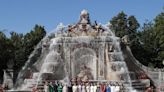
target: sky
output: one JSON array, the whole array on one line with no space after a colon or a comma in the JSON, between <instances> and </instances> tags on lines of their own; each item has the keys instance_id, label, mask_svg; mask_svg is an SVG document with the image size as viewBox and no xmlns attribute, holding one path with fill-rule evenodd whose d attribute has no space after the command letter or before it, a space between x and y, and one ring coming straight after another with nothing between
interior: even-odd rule
<instances>
[{"instance_id":1,"label":"sky","mask_svg":"<svg viewBox=\"0 0 164 92\"><path fill-rule=\"evenodd\" d=\"M90 17L92 22L96 21L103 24L107 23L112 17L117 15L119 12L123 11L128 15L134 15L137 19L141 25L146 21L144 20L148 20L152 21L155 17L157 15L161 12L163 11L164 4L164 0L0 0L0 30L6 30L5 32L6 34L12 31L14 31L20 33L25 33L30 32L33 27L37 24L44 26L47 32L51 32L54 28L55 29L57 25L61 22L65 25L75 23L78 21L80 13L83 9L87 9L90 14Z\"/></svg>"}]
</instances>

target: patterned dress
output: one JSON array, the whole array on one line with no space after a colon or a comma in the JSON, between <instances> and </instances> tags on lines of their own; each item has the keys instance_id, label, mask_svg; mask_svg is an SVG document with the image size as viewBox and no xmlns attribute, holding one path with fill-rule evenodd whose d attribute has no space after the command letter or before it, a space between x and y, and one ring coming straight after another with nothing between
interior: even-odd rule
<instances>
[{"instance_id":1,"label":"patterned dress","mask_svg":"<svg viewBox=\"0 0 164 92\"><path fill-rule=\"evenodd\" d=\"M59 85L57 89L59 91L57 92L62 92L62 87L63 89L62 85Z\"/></svg>"},{"instance_id":2,"label":"patterned dress","mask_svg":"<svg viewBox=\"0 0 164 92\"><path fill-rule=\"evenodd\" d=\"M49 92L54 92L54 88L53 85L49 85Z\"/></svg>"}]
</instances>

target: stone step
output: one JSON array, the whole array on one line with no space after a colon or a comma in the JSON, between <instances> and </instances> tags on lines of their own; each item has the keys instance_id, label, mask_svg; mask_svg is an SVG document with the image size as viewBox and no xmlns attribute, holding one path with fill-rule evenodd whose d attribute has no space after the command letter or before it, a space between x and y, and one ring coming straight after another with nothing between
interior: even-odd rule
<instances>
[{"instance_id":1,"label":"stone step","mask_svg":"<svg viewBox=\"0 0 164 92\"><path fill-rule=\"evenodd\" d=\"M139 90L136 92L144 92L145 88L146 90L146 85L144 81L147 81L147 79L143 80L133 80L132 83L132 87L137 90Z\"/></svg>"},{"instance_id":2,"label":"stone step","mask_svg":"<svg viewBox=\"0 0 164 92\"><path fill-rule=\"evenodd\" d=\"M143 86L145 85L142 83L132 83L132 86L138 86L136 85Z\"/></svg>"}]
</instances>

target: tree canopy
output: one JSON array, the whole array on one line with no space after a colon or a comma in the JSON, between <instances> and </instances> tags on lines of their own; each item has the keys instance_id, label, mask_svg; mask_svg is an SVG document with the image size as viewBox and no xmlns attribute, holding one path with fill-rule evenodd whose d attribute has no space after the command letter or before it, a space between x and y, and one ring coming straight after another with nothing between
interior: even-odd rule
<instances>
[{"instance_id":1,"label":"tree canopy","mask_svg":"<svg viewBox=\"0 0 164 92\"><path fill-rule=\"evenodd\" d=\"M137 30L139 27L140 26L136 18L134 17L136 16L127 16L123 11L119 13L117 14L119 15L114 16L110 21L110 22L112 25L112 30L114 30L114 31L116 35L116 36L121 37L123 37L125 35L129 35L130 38L133 39L133 35L137 32Z\"/></svg>"},{"instance_id":2,"label":"tree canopy","mask_svg":"<svg viewBox=\"0 0 164 92\"><path fill-rule=\"evenodd\" d=\"M160 14L156 16L153 23L152 22L146 23L144 25L142 29L142 32L140 32L141 36L140 36L143 43L143 47L145 51L145 57L143 57L147 59L144 61L146 61L150 63L154 64L155 67L159 67L162 68L163 66L162 61L163 63L164 57L164 12L161 12Z\"/></svg>"}]
</instances>

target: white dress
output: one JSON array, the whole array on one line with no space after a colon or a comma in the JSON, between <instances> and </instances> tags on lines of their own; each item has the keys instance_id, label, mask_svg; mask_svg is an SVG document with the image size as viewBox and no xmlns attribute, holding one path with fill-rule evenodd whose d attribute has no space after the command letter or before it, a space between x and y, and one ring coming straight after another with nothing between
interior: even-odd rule
<instances>
[{"instance_id":1,"label":"white dress","mask_svg":"<svg viewBox=\"0 0 164 92\"><path fill-rule=\"evenodd\" d=\"M82 92L82 86L80 85L78 85L78 92Z\"/></svg>"},{"instance_id":2,"label":"white dress","mask_svg":"<svg viewBox=\"0 0 164 92\"><path fill-rule=\"evenodd\" d=\"M94 92L94 86L90 86L90 92Z\"/></svg>"},{"instance_id":3,"label":"white dress","mask_svg":"<svg viewBox=\"0 0 164 92\"><path fill-rule=\"evenodd\" d=\"M97 86L95 86L97 85L93 86L93 92L96 92L97 90Z\"/></svg>"},{"instance_id":4,"label":"white dress","mask_svg":"<svg viewBox=\"0 0 164 92\"><path fill-rule=\"evenodd\" d=\"M72 87L72 91L74 92L77 92L78 87L75 85Z\"/></svg>"},{"instance_id":5,"label":"white dress","mask_svg":"<svg viewBox=\"0 0 164 92\"><path fill-rule=\"evenodd\" d=\"M118 86L115 87L115 92L119 92L120 91L120 87Z\"/></svg>"},{"instance_id":6,"label":"white dress","mask_svg":"<svg viewBox=\"0 0 164 92\"><path fill-rule=\"evenodd\" d=\"M65 85L62 90L62 92L67 92L67 86Z\"/></svg>"},{"instance_id":7,"label":"white dress","mask_svg":"<svg viewBox=\"0 0 164 92\"><path fill-rule=\"evenodd\" d=\"M115 90L115 86L110 86L111 90L111 92L117 92Z\"/></svg>"},{"instance_id":8,"label":"white dress","mask_svg":"<svg viewBox=\"0 0 164 92\"><path fill-rule=\"evenodd\" d=\"M90 92L90 86L86 86L86 92Z\"/></svg>"},{"instance_id":9,"label":"white dress","mask_svg":"<svg viewBox=\"0 0 164 92\"><path fill-rule=\"evenodd\" d=\"M83 84L82 88L82 92L86 92L85 86Z\"/></svg>"},{"instance_id":10,"label":"white dress","mask_svg":"<svg viewBox=\"0 0 164 92\"><path fill-rule=\"evenodd\" d=\"M44 85L44 90L45 92L49 92L49 88L48 85Z\"/></svg>"}]
</instances>

